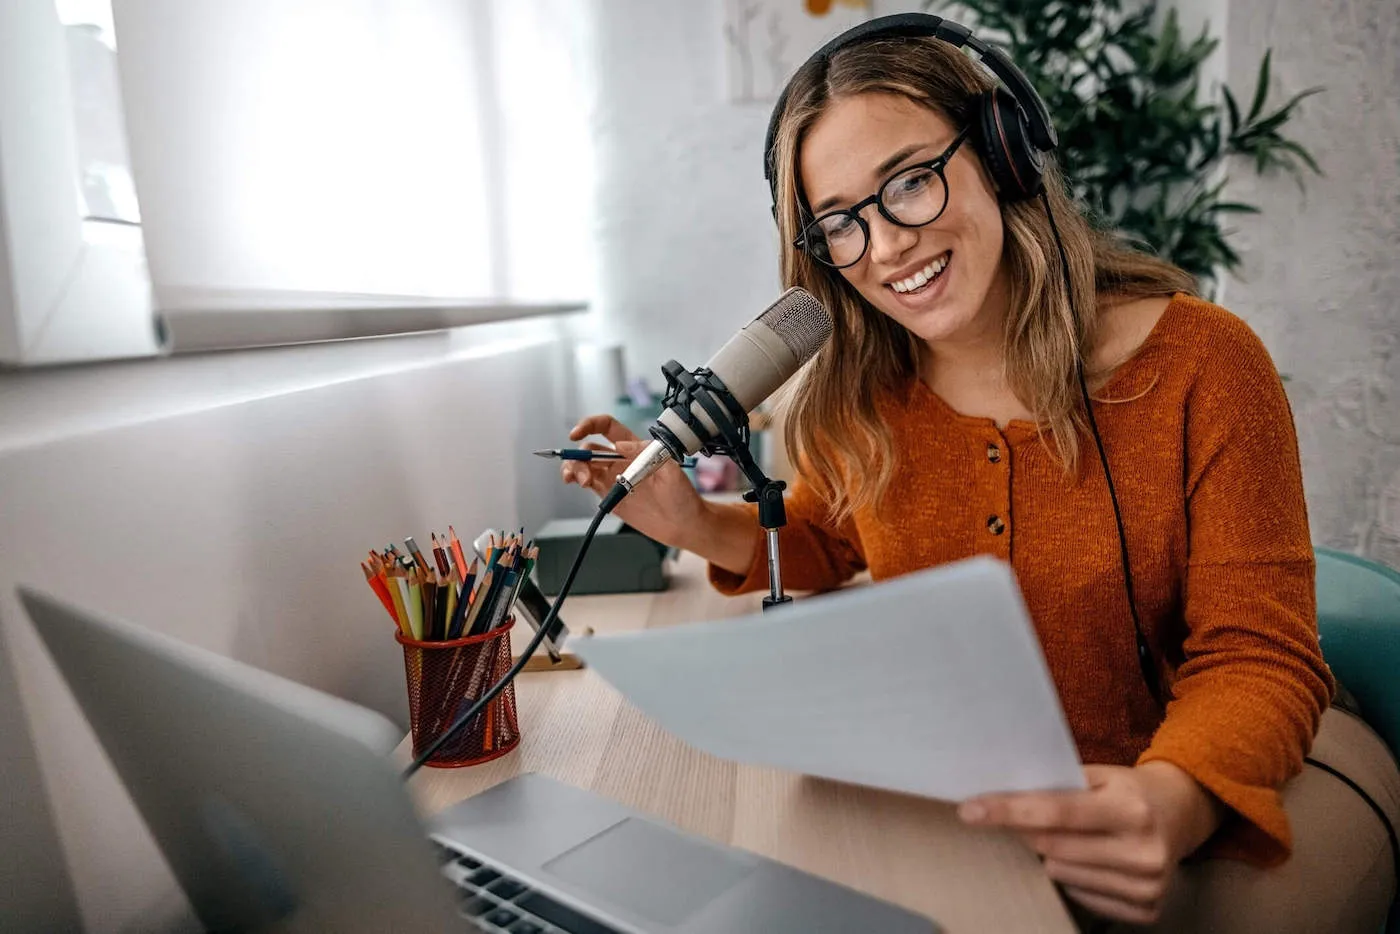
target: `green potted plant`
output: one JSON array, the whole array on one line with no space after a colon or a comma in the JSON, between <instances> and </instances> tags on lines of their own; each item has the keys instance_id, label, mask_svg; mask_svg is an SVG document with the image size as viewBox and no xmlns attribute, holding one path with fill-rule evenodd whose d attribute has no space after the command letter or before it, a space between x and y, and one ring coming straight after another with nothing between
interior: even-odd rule
<instances>
[{"instance_id":1,"label":"green potted plant","mask_svg":"<svg viewBox=\"0 0 1400 934\"><path fill-rule=\"evenodd\" d=\"M1060 138L1058 156L1075 194L1102 227L1112 229L1194 274L1209 294L1218 272L1237 269L1241 258L1227 241L1231 232L1224 224L1229 214L1258 213L1257 206L1225 198L1226 168L1245 162L1256 173L1288 172L1302 188L1305 170L1321 174L1311 154L1281 132L1301 102L1322 89L1306 89L1271 110L1268 105L1272 53L1265 53L1247 111L1227 86L1217 103L1200 95L1200 68L1220 42L1204 29L1195 39L1184 38L1174 9L1159 17L1155 1L1082 0L927 0L925 9L972 25L982 37L1001 45L1031 80L1047 104Z\"/></svg>"}]
</instances>

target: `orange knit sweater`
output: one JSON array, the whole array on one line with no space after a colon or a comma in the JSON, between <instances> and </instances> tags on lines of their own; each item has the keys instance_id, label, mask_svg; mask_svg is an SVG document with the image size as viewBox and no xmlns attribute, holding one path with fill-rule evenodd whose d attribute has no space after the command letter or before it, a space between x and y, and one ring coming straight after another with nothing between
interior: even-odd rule
<instances>
[{"instance_id":1,"label":"orange knit sweater","mask_svg":"<svg viewBox=\"0 0 1400 934\"><path fill-rule=\"evenodd\" d=\"M1094 408L1122 508L1140 617L1170 697L1164 718L1142 681L1120 567L1119 547L1108 489L1091 439L1084 439L1079 476L1068 476L1028 422L1013 421L1000 430L992 419L958 414L916 378L899 397L881 401L880 412L892 429L899 460L879 517L865 510L838 526L829 523L824 505L800 478L789 495L781 548L784 581L794 590L830 590L864 568L877 581L977 554L995 554L1014 568L1083 762L1124 765L1163 759L1182 767L1233 811L1208 851L1270 865L1291 852L1291 834L1277 789L1298 771L1336 686L1319 650L1315 614L1314 571L1295 431L1280 379L1263 344L1239 318L1212 304L1178 294L1138 351L1096 394ZM760 542L747 576L710 567L711 582L727 594L767 587L766 552Z\"/></svg>"}]
</instances>

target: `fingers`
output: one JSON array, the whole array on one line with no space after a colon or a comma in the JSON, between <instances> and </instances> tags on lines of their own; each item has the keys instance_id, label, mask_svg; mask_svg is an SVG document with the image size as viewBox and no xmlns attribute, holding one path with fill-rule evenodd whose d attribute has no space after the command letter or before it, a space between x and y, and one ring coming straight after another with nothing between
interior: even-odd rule
<instances>
[{"instance_id":1,"label":"fingers","mask_svg":"<svg viewBox=\"0 0 1400 934\"><path fill-rule=\"evenodd\" d=\"M1150 878L1117 872L1097 867L1047 860L1044 868L1048 876L1057 882L1099 895L1118 899L1147 910L1158 907L1165 892L1167 877Z\"/></svg>"},{"instance_id":2,"label":"fingers","mask_svg":"<svg viewBox=\"0 0 1400 934\"><path fill-rule=\"evenodd\" d=\"M631 461L629 460L564 461L560 468L561 476L565 483L574 483L599 493L604 493L615 483L617 478ZM604 449L603 445L594 445L592 449Z\"/></svg>"},{"instance_id":3,"label":"fingers","mask_svg":"<svg viewBox=\"0 0 1400 934\"><path fill-rule=\"evenodd\" d=\"M610 471L608 465L622 462L565 462L561 467L561 475L565 483L572 483L599 492L603 492L614 483L613 473L621 470Z\"/></svg>"},{"instance_id":4,"label":"fingers","mask_svg":"<svg viewBox=\"0 0 1400 934\"><path fill-rule=\"evenodd\" d=\"M1032 849L1049 860L1111 870L1147 878L1161 877L1170 870L1172 862L1164 842L1156 839L1140 840L1135 838L1101 834L1052 833L1028 835L1027 842Z\"/></svg>"},{"instance_id":5,"label":"fingers","mask_svg":"<svg viewBox=\"0 0 1400 934\"><path fill-rule=\"evenodd\" d=\"M1061 887L1066 895L1098 914L1104 917L1133 924L1150 924L1158 920L1160 908L1145 908L1120 899L1067 885Z\"/></svg>"},{"instance_id":6,"label":"fingers","mask_svg":"<svg viewBox=\"0 0 1400 934\"><path fill-rule=\"evenodd\" d=\"M561 477L566 484L575 483L581 486L588 486L588 468L584 465L580 465L570 461L563 461L560 466Z\"/></svg>"},{"instance_id":7,"label":"fingers","mask_svg":"<svg viewBox=\"0 0 1400 934\"><path fill-rule=\"evenodd\" d=\"M647 442L639 438L626 426L609 414L585 416L569 433L569 439L590 450L613 450L626 456L626 460L566 461L560 464L560 474L564 482L583 486L601 494L606 492L632 459L646 447ZM591 435L602 435L610 444L582 440Z\"/></svg>"},{"instance_id":8,"label":"fingers","mask_svg":"<svg viewBox=\"0 0 1400 934\"><path fill-rule=\"evenodd\" d=\"M571 430L569 436L570 440L577 441L591 434L600 434L615 444L624 441L637 441L641 440L629 428L616 420L613 416L605 414L586 416Z\"/></svg>"},{"instance_id":9,"label":"fingers","mask_svg":"<svg viewBox=\"0 0 1400 934\"><path fill-rule=\"evenodd\" d=\"M1052 792L986 796L964 802L959 809L959 815L966 823L987 826L998 826L1020 831L1061 831L1106 832L1126 829L1127 815L1123 814L1121 804L1115 797L1096 791L1083 792Z\"/></svg>"},{"instance_id":10,"label":"fingers","mask_svg":"<svg viewBox=\"0 0 1400 934\"><path fill-rule=\"evenodd\" d=\"M581 447L592 450L612 450L627 456L631 458L638 454L647 446L648 442L640 439L632 440L622 439L605 444L591 440L582 442Z\"/></svg>"}]
</instances>

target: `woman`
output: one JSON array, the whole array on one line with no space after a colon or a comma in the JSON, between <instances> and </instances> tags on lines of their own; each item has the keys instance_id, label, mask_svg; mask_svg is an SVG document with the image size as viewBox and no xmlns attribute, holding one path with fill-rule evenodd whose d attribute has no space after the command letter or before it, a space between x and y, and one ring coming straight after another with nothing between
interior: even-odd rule
<instances>
[{"instance_id":1,"label":"woman","mask_svg":"<svg viewBox=\"0 0 1400 934\"><path fill-rule=\"evenodd\" d=\"M787 442L799 467L783 539L783 577L792 590L830 590L866 568L878 580L986 552L1013 564L1086 768L1089 791L991 796L961 805L965 821L1020 831L1080 915L1180 929L1376 931L1395 878L1379 823L1362 800L1327 774L1298 774L1320 726L1345 717L1328 711L1335 687L1316 638L1312 557L1292 416L1269 354L1241 320L1195 296L1188 274L1094 232L1069 199L1054 165L1045 168L1045 202L998 197L975 112L992 79L950 44L930 37L856 43L803 65L790 85L776 129L773 163L783 282L807 288L834 313L835 335L804 371L788 400ZM766 586L766 557L752 508L703 502L674 465L657 474L618 507L617 515L649 536L706 557L714 585L729 594ZM1389 776L1395 764L1365 727L1347 720L1335 726L1343 744ZM606 461L561 465L564 480L605 493L621 469ZM576 425L573 440L600 433L623 453L636 455L642 442L606 415ZM1080 361L1114 486L1105 475L1079 383ZM1129 598L1114 514L1120 505L1132 578ZM1047 212L1051 207L1064 243L1066 274ZM1140 670L1135 627L1151 658Z\"/></svg>"}]
</instances>

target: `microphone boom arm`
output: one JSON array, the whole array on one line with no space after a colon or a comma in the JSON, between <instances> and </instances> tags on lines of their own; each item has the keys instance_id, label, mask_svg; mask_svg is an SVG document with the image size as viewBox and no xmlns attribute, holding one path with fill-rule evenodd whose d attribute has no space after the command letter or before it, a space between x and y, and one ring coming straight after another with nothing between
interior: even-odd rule
<instances>
[{"instance_id":1,"label":"microphone boom arm","mask_svg":"<svg viewBox=\"0 0 1400 934\"><path fill-rule=\"evenodd\" d=\"M745 501L759 505L759 525L765 530L771 594L763 599L764 610L793 601L783 591L780 561L779 530L787 523L783 494L786 483L768 478L757 465L750 450L750 429L748 415L719 377L704 366L690 372L673 359L661 367L667 386L661 405L674 413L700 439L712 434L693 412L693 404L698 404L714 423L717 433L699 448L699 452L709 456L726 456L736 463L753 487L744 494ZM678 462L685 456L685 445L659 421L649 429L652 436L670 449Z\"/></svg>"}]
</instances>

